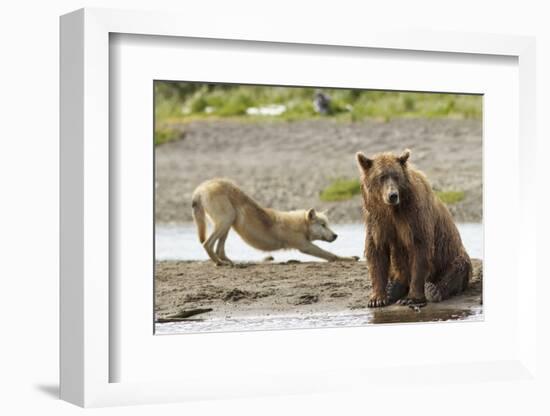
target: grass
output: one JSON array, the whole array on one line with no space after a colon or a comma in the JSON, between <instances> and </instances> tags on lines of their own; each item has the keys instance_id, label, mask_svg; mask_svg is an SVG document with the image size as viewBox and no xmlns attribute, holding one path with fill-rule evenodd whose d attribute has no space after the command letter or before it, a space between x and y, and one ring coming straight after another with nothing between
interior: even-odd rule
<instances>
[{"instance_id":1,"label":"grass","mask_svg":"<svg viewBox=\"0 0 550 416\"><path fill-rule=\"evenodd\" d=\"M435 191L436 195L438 196L441 201L448 205L456 204L457 203L462 201L465 197L465 192L463 191Z\"/></svg>"},{"instance_id":2,"label":"grass","mask_svg":"<svg viewBox=\"0 0 550 416\"><path fill-rule=\"evenodd\" d=\"M169 128L160 128L160 127L155 130L155 135L154 139L155 141L155 145L159 145L178 139L179 137L178 133L174 130Z\"/></svg>"},{"instance_id":3,"label":"grass","mask_svg":"<svg viewBox=\"0 0 550 416\"><path fill-rule=\"evenodd\" d=\"M287 121L310 119L329 118L346 122L353 122L369 119L388 121L395 118L480 118L482 113L482 97L477 95L401 92L340 89L322 89L331 98L331 110L329 115L321 115L315 112L312 101L316 90L315 88L200 84L156 81L155 86L155 114L157 126L164 126L176 123L180 124L199 119L235 118L254 121L278 120ZM270 105L285 105L286 111L276 116L255 116L247 115L247 109L251 107L262 107ZM158 143L164 143L170 135L167 131L158 132Z\"/></svg>"},{"instance_id":4,"label":"grass","mask_svg":"<svg viewBox=\"0 0 550 416\"><path fill-rule=\"evenodd\" d=\"M345 201L352 198L360 193L360 181L357 179L336 179L320 193L320 199L325 202ZM465 191L435 191L438 198L447 205L455 204L462 201L465 197Z\"/></svg>"},{"instance_id":5,"label":"grass","mask_svg":"<svg viewBox=\"0 0 550 416\"><path fill-rule=\"evenodd\" d=\"M355 195L360 194L360 184L359 180L355 179L338 179L334 181L326 188L320 193L320 199L326 202L341 201L345 200L350 199Z\"/></svg>"}]
</instances>

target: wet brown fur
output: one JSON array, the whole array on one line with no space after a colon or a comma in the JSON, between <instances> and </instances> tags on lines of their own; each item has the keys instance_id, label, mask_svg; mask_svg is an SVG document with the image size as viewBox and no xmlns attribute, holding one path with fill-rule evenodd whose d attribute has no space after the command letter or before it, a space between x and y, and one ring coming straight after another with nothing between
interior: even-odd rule
<instances>
[{"instance_id":1,"label":"wet brown fur","mask_svg":"<svg viewBox=\"0 0 550 416\"><path fill-rule=\"evenodd\" d=\"M356 154L361 176L361 186L366 226L365 254L373 287L373 293L368 304L372 308L395 302L406 305L424 303L428 301L440 301L461 292L466 288L471 275L472 268L470 259L463 246L459 233L447 208L434 193L425 175L407 162L411 151L406 150L400 157L390 153L382 153L369 159L361 153ZM399 203L395 205L388 204L387 189L397 190L399 197Z\"/></svg>"}]
</instances>

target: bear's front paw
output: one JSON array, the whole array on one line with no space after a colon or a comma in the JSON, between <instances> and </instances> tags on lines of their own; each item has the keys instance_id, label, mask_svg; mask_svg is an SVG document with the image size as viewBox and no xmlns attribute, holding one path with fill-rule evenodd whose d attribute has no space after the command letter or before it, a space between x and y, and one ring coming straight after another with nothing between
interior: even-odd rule
<instances>
[{"instance_id":1,"label":"bear's front paw","mask_svg":"<svg viewBox=\"0 0 550 416\"><path fill-rule=\"evenodd\" d=\"M426 306L427 303L425 298L417 298L407 297L397 301L398 306L399 305L406 306L416 306L421 307Z\"/></svg>"},{"instance_id":2,"label":"bear's front paw","mask_svg":"<svg viewBox=\"0 0 550 416\"><path fill-rule=\"evenodd\" d=\"M426 282L425 285L425 294L428 301L433 302L440 302L444 299L443 298L441 291L436 284L435 284L431 282Z\"/></svg>"},{"instance_id":3,"label":"bear's front paw","mask_svg":"<svg viewBox=\"0 0 550 416\"><path fill-rule=\"evenodd\" d=\"M373 295L370 298L367 305L369 308L382 307L387 305L388 304L388 300L386 296Z\"/></svg>"}]
</instances>

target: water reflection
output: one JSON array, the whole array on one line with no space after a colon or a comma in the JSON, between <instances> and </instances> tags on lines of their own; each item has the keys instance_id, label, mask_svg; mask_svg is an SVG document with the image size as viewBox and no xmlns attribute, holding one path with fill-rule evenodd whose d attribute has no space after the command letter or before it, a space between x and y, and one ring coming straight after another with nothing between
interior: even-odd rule
<instances>
[{"instance_id":1,"label":"water reflection","mask_svg":"<svg viewBox=\"0 0 550 416\"><path fill-rule=\"evenodd\" d=\"M181 333L219 332L266 330L307 329L316 328L355 327L376 324L409 323L418 322L465 321L482 321L483 317L481 307L469 309L438 308L422 309L418 312L408 308L396 306L383 309L371 309L357 313L342 313L332 314L324 313L288 316L280 315L276 316L246 317L215 319L208 318L202 319L193 319L183 322L156 324L155 331L157 335Z\"/></svg>"}]
</instances>

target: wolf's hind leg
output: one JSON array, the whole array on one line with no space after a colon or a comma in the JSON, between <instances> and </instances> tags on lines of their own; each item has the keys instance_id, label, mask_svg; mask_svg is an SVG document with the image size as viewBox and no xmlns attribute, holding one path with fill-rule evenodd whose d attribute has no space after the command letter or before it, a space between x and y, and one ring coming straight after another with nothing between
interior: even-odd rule
<instances>
[{"instance_id":1,"label":"wolf's hind leg","mask_svg":"<svg viewBox=\"0 0 550 416\"><path fill-rule=\"evenodd\" d=\"M226 256L225 251L225 244L230 228L229 228L226 233L222 235L219 239L217 243L216 250L216 256L222 260L232 263L232 261Z\"/></svg>"},{"instance_id":2,"label":"wolf's hind leg","mask_svg":"<svg viewBox=\"0 0 550 416\"><path fill-rule=\"evenodd\" d=\"M460 255L453 261L450 268L444 275L439 282L426 282L425 287L425 295L427 300L431 302L439 302L461 293L465 290L471 277L472 268L470 259L466 256Z\"/></svg>"},{"instance_id":3,"label":"wolf's hind leg","mask_svg":"<svg viewBox=\"0 0 550 416\"><path fill-rule=\"evenodd\" d=\"M216 243L222 236L226 236L229 230L232 225L233 219L232 219L219 223L215 224L214 230L212 233L203 244L203 246L207 252L210 258L218 265L224 265L231 264L230 261L222 259L215 253L214 248Z\"/></svg>"}]
</instances>

